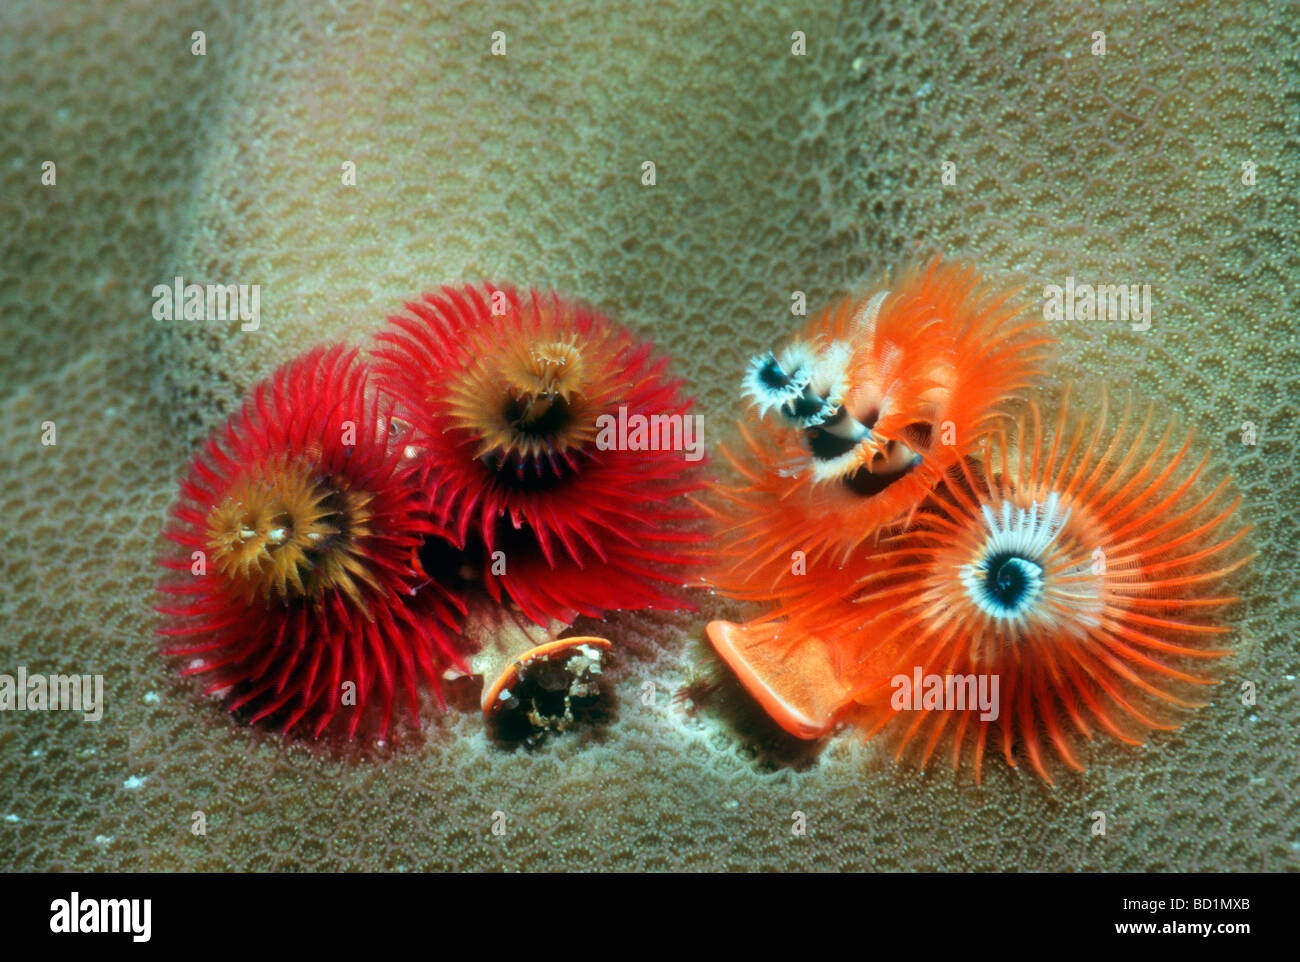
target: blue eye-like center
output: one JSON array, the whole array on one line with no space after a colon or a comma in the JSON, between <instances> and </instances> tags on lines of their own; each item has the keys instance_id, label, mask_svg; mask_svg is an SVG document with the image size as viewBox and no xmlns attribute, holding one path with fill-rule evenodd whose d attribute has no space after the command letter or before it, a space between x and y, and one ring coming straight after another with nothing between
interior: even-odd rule
<instances>
[{"instance_id":1,"label":"blue eye-like center","mask_svg":"<svg viewBox=\"0 0 1300 962\"><path fill-rule=\"evenodd\" d=\"M1041 588L1042 568L1035 562L1012 552L1002 551L988 556L983 563L983 589L989 606L1002 613L1013 614L1025 609L1034 600Z\"/></svg>"}]
</instances>

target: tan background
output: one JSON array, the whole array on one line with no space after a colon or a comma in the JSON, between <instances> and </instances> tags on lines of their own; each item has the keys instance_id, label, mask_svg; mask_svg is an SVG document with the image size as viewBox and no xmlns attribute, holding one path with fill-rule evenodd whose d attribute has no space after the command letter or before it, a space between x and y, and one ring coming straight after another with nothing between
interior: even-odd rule
<instances>
[{"instance_id":1,"label":"tan background","mask_svg":"<svg viewBox=\"0 0 1300 962\"><path fill-rule=\"evenodd\" d=\"M1296 654L1297 237L1297 20L1262 0L1235 11L1212 5L1037 4L1009 13L1000 5L761 3L562 3L563 15L519 3L260 5L253 11L142 2L6 5L0 16L0 371L0 507L7 531L0 554L0 671L103 671L109 709L99 725L51 712L0 717L0 869L161 869L706 868L1294 870L1300 863ZM736 384L745 357L784 330L793 288L816 306L921 250L957 253L1037 288L1066 278L1152 284L1157 307L1151 333L1098 321L1063 325L1059 382L1101 376L1184 417L1240 480L1260 551L1238 619L1242 657L1214 706L1141 752L1102 747L1088 776L1067 778L1054 792L994 764L979 791L941 769L921 778L841 736L819 753L777 739L731 688L695 723L668 705L688 663L701 656L702 616L623 618L605 629L621 643L611 679L618 705L608 724L528 753L489 743L476 714L458 707L397 747L331 753L237 726L155 655L149 604L158 531L186 454L255 381L305 345L329 336L360 340L402 299L441 282L484 279L550 286L586 298L677 354L715 441L737 413ZM151 320L149 290L180 272L190 281L262 284L262 330ZM1259 685L1259 705L1245 709L1233 695L1243 677ZM507 32L508 56L487 56L492 30ZM1090 838L1090 812L1108 812L1108 836ZM343 160L358 163L359 187L339 187ZM958 186L940 189L939 163L957 163ZM808 33L808 57L789 56L792 30ZM207 57L189 55L191 30L207 31ZM58 187L38 185L44 159L58 163ZM658 163L658 186L640 186L641 161ZM58 424L58 447L39 445L43 420ZM1239 443L1244 419L1259 426L1258 447ZM1090 55L1092 31L1107 32L1107 57ZM791 836L792 811L807 813L808 836ZM1242 160L1259 165L1255 188L1240 183ZM507 836L490 835L491 812L507 813ZM196 810L208 815L207 837L188 831ZM657 707L637 699L644 681L658 686Z\"/></svg>"}]
</instances>

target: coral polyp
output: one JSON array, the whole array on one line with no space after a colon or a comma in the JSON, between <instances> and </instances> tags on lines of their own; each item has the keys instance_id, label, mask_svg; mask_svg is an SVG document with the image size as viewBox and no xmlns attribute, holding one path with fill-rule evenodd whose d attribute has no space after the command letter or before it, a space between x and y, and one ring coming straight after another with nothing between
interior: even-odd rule
<instances>
[{"instance_id":1,"label":"coral polyp","mask_svg":"<svg viewBox=\"0 0 1300 962\"><path fill-rule=\"evenodd\" d=\"M959 483L947 484L908 531L884 538L873 571L859 580L858 595L872 604L872 612L835 642L873 677L856 694L855 718L869 732L890 728L900 756L910 749L924 766L946 736L955 768L968 756L978 781L986 747L993 741L1011 766L1024 759L1045 782L1053 782L1052 764L1083 771L1079 742L1103 733L1128 744L1140 744L1151 730L1173 730L1216 677L1213 665L1229 651L1216 642L1229 630L1217 612L1235 600L1226 579L1250 557L1242 545L1248 529L1234 519L1240 500L1229 495L1229 478L1205 484L1208 456L1191 464L1191 436L1176 442L1172 425L1153 433L1151 410L1134 430L1129 407L1108 436L1105 404L1093 425L1068 415L1068 399L1053 433L1045 436L1036 407L1011 438L992 438L981 471L963 464ZM993 706L923 700L912 679L978 680L993 688Z\"/></svg>"},{"instance_id":2,"label":"coral polyp","mask_svg":"<svg viewBox=\"0 0 1300 962\"><path fill-rule=\"evenodd\" d=\"M436 519L478 556L482 581L493 599L510 598L536 623L571 622L580 614L601 617L610 610L683 607L685 603L672 587L683 584L697 558L696 508L683 497L702 483L686 443L699 438L678 380L669 377L667 358L656 356L651 345L593 311L549 293L488 287L447 287L406 305L407 313L391 316L375 351L381 388L395 399L398 415L411 426L407 447Z\"/></svg>"},{"instance_id":3,"label":"coral polyp","mask_svg":"<svg viewBox=\"0 0 1300 962\"><path fill-rule=\"evenodd\" d=\"M418 684L427 683L436 693L446 667L464 665L455 628L464 602L421 570L417 550L430 541L451 537L431 521L399 452L389 442L390 412L372 389L356 351L339 346L316 349L292 361L256 387L243 407L200 449L187 470L166 536L183 551L165 556L161 563L173 573L159 585L167 599L157 607L169 619L159 632L173 641L165 652L193 659L185 672L211 675L210 691L227 690L231 711L247 708L252 721L275 716L286 732L304 725L319 735L338 717L351 738L369 716L381 738L388 730L395 701L404 697L413 721L418 723Z\"/></svg>"}]
</instances>

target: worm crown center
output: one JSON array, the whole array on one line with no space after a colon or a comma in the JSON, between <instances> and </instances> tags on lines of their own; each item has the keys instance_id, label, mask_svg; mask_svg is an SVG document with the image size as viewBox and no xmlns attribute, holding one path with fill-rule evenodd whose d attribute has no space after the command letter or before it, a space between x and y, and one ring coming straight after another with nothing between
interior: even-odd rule
<instances>
[{"instance_id":1,"label":"worm crown center","mask_svg":"<svg viewBox=\"0 0 1300 962\"><path fill-rule=\"evenodd\" d=\"M331 589L339 589L360 602L360 583L375 584L362 559L361 540L369 534L371 495L349 489L335 479L319 476L304 465L269 465L237 481L209 514L207 526L209 552L216 571L249 600L277 598L282 601L319 597Z\"/></svg>"}]
</instances>

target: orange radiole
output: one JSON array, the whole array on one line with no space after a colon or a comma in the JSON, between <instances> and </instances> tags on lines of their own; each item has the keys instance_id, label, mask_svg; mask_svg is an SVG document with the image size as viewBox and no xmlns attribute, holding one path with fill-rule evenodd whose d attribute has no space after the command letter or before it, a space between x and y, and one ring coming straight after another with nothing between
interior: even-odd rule
<instances>
[{"instance_id":1,"label":"orange radiole","mask_svg":"<svg viewBox=\"0 0 1300 962\"><path fill-rule=\"evenodd\" d=\"M745 377L745 391L760 419L741 428L743 446L726 454L744 482L724 489L713 510L724 540L714 581L720 590L741 598L792 586L791 554L800 550L810 562L842 563L889 525L906 523L943 476L974 449L1001 417L1005 405L1032 384L1053 342L1040 322L1022 319L1009 294L991 289L973 269L939 262L905 272L895 286L848 299L811 317L804 331L781 350L754 358Z\"/></svg>"},{"instance_id":2,"label":"orange radiole","mask_svg":"<svg viewBox=\"0 0 1300 962\"><path fill-rule=\"evenodd\" d=\"M819 312L783 348L754 358L746 373L744 390L758 419L740 427L741 445L725 454L742 479L708 503L718 540L710 584L725 595L765 603L769 612L750 627L717 622L709 626L709 639L787 730L808 738L827 731L852 694L832 673L791 670L790 658L812 657L819 663L830 659L803 653L802 637L821 634L861 612L844 601L852 595L855 567L885 531L907 524L948 471L972 454L1002 416L1004 406L1033 383L1054 342L1040 322L1024 318L1011 293L993 288L971 267L935 260ZM809 677L821 678L824 685L813 692ZM783 623L798 616L800 627Z\"/></svg>"},{"instance_id":3,"label":"orange radiole","mask_svg":"<svg viewBox=\"0 0 1300 962\"><path fill-rule=\"evenodd\" d=\"M858 581L859 597L872 599L872 612L836 641L872 664L871 678L855 692L853 714L869 733L888 728L896 737L898 756L913 748L922 766L949 735L954 767L968 754L978 781L986 745L992 737L1010 766L1022 757L1050 785L1053 762L1082 772L1078 743L1102 733L1128 744L1140 744L1148 731L1176 729L1182 710L1201 706L1203 689L1216 681L1212 666L1228 652L1219 641L1229 630L1216 615L1235 599L1225 581L1250 559L1243 545L1248 529L1235 520L1240 498L1230 494L1230 479L1205 480L1208 456L1193 459L1190 432L1179 441L1171 424L1154 432L1152 409L1137 419L1128 405L1114 426L1104 405L1092 424L1070 415L1068 397L1052 433L1044 433L1037 405L1009 438L992 438L981 468L966 464L910 529L883 539L873 570ZM1001 699L992 713L970 704L917 710L901 695L901 674L997 681Z\"/></svg>"},{"instance_id":4,"label":"orange radiole","mask_svg":"<svg viewBox=\"0 0 1300 962\"><path fill-rule=\"evenodd\" d=\"M991 731L1010 765L1022 757L1049 784L1053 761L1082 770L1075 742L1101 731L1131 743L1151 729L1173 726L1173 709L1194 705L1196 688L1214 680L1200 666L1224 653L1202 642L1225 631L1210 616L1233 598L1215 585L1245 561L1234 504L1216 506L1228 483L1196 495L1205 464L1186 472L1190 441L1171 450L1168 432L1153 442L1149 416L1134 432L1128 410L1112 433L1106 412L1086 428L1063 414L1055 433L1045 439L1036 405L1031 428L1008 417L1041 372L1053 342L1042 324L1022 317L1009 294L992 289L972 268L935 261L903 273L897 283L822 311L789 344L750 363L744 389L760 419L741 426L742 444L727 456L742 479L709 502L718 540L709 582L717 591L762 605L761 614L744 624L716 621L707 626L709 640L771 716L794 736L817 739L844 721L893 738L924 765L947 737L955 766L968 757L978 781ZM902 692L918 678L956 679L944 689L973 695L959 710ZM996 693L1000 710L973 703L978 681L985 701Z\"/></svg>"}]
</instances>

